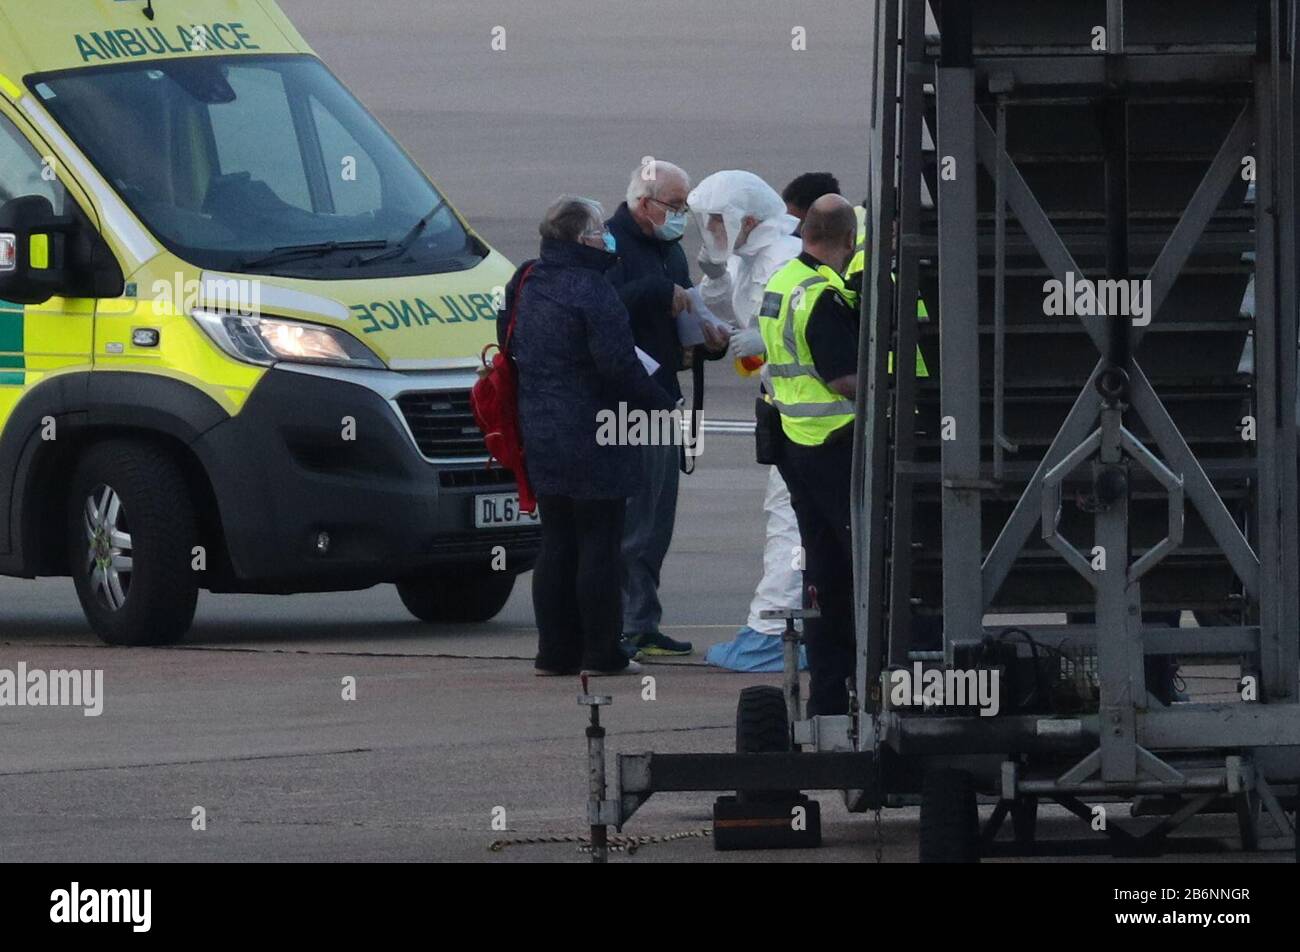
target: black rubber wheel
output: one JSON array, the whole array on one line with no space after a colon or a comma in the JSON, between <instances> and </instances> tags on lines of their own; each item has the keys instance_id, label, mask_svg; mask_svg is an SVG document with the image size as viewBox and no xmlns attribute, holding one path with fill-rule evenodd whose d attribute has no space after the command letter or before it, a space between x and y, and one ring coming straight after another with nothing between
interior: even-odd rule
<instances>
[{"instance_id":1,"label":"black rubber wheel","mask_svg":"<svg viewBox=\"0 0 1300 952\"><path fill-rule=\"evenodd\" d=\"M768 685L757 685L742 689L738 702L736 720L736 752L742 754L791 752L793 748L783 689ZM736 791L739 802L786 802L798 797L799 791Z\"/></svg>"},{"instance_id":2,"label":"black rubber wheel","mask_svg":"<svg viewBox=\"0 0 1300 952\"><path fill-rule=\"evenodd\" d=\"M454 574L407 581L397 584L398 593L406 609L419 620L430 623L475 623L489 621L502 610L513 590L516 576L508 573L487 571L477 574Z\"/></svg>"},{"instance_id":3,"label":"black rubber wheel","mask_svg":"<svg viewBox=\"0 0 1300 952\"><path fill-rule=\"evenodd\" d=\"M792 745L783 689L768 685L745 687L741 692L737 708L736 723L736 753L756 753L791 752Z\"/></svg>"},{"instance_id":4,"label":"black rubber wheel","mask_svg":"<svg viewBox=\"0 0 1300 952\"><path fill-rule=\"evenodd\" d=\"M973 776L964 771L944 768L928 771L923 780L920 813L920 839L919 858L921 863L973 863L979 861L980 829Z\"/></svg>"},{"instance_id":5,"label":"black rubber wheel","mask_svg":"<svg viewBox=\"0 0 1300 952\"><path fill-rule=\"evenodd\" d=\"M145 441L116 440L93 445L81 458L74 472L68 504L67 539L69 566L81 605L93 630L106 644L140 646L172 644L182 639L193 622L200 580L193 568L193 548L199 543L198 522L188 485L180 466L166 450Z\"/></svg>"},{"instance_id":6,"label":"black rubber wheel","mask_svg":"<svg viewBox=\"0 0 1300 952\"><path fill-rule=\"evenodd\" d=\"M1032 846L1035 841L1036 833L1036 824L1038 809L1038 801L1036 797L1025 797L1016 801L1010 808L1014 837L1017 844L1023 846Z\"/></svg>"}]
</instances>

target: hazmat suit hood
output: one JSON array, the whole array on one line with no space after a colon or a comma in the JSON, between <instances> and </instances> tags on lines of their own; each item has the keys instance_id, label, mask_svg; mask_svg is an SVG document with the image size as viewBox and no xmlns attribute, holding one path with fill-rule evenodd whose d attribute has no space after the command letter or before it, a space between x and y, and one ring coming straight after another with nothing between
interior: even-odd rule
<instances>
[{"instance_id":1,"label":"hazmat suit hood","mask_svg":"<svg viewBox=\"0 0 1300 952\"><path fill-rule=\"evenodd\" d=\"M774 189L754 173L741 170L728 170L715 173L702 180L689 195L688 202L702 236L704 253L712 261L722 265L733 255L752 256L778 238L793 234L798 225L798 220L786 212L785 203ZM736 246L746 217L753 217L760 222L740 246Z\"/></svg>"}]
</instances>

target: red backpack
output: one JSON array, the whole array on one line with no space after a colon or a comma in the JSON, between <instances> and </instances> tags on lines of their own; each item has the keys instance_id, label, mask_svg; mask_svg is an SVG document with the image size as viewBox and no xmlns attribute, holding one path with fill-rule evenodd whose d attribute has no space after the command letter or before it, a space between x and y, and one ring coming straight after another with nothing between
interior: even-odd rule
<instances>
[{"instance_id":1,"label":"red backpack","mask_svg":"<svg viewBox=\"0 0 1300 952\"><path fill-rule=\"evenodd\" d=\"M522 274L515 290L508 315L504 349L492 344L486 345L481 354L483 369L471 392L471 406L476 422L483 434L490 457L488 464L490 468L494 460L515 475L518 487L521 510L530 514L536 511L537 503L527 476L525 456L518 420L518 371L509 350L515 327L517 306L533 265L529 265Z\"/></svg>"}]
</instances>

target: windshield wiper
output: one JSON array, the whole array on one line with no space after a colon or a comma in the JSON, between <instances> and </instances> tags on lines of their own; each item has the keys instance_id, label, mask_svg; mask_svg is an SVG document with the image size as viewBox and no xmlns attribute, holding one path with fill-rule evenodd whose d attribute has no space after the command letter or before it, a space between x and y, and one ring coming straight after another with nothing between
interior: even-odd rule
<instances>
[{"instance_id":1,"label":"windshield wiper","mask_svg":"<svg viewBox=\"0 0 1300 952\"><path fill-rule=\"evenodd\" d=\"M419 220L401 240L394 246L385 251L367 258L357 260L355 264L363 266L379 261L400 257L410 249L432 221L448 204L448 200L443 197L431 211Z\"/></svg>"},{"instance_id":2,"label":"windshield wiper","mask_svg":"<svg viewBox=\"0 0 1300 952\"><path fill-rule=\"evenodd\" d=\"M369 250L388 247L388 242L383 240L362 240L341 242L334 241L276 247L266 254L251 260L238 260L235 267L240 270L255 268L298 258L322 257L338 251L352 251Z\"/></svg>"}]
</instances>

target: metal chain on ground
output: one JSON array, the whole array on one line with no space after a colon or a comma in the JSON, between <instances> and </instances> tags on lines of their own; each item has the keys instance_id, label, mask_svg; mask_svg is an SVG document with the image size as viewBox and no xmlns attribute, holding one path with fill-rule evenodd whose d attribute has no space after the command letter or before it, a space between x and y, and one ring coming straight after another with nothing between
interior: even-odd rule
<instances>
[{"instance_id":1,"label":"metal chain on ground","mask_svg":"<svg viewBox=\"0 0 1300 952\"><path fill-rule=\"evenodd\" d=\"M712 836L712 830L708 828L667 834L628 836L616 834L609 834L607 848L611 851L633 854L642 846L659 844L688 839L700 839ZM577 844L580 852L589 853L591 849L590 836L585 834L556 834L494 840L487 848L493 852L501 852L507 847L519 845L536 845Z\"/></svg>"},{"instance_id":2,"label":"metal chain on ground","mask_svg":"<svg viewBox=\"0 0 1300 952\"><path fill-rule=\"evenodd\" d=\"M710 837L713 832L709 827L700 829L667 834L628 836L614 834L609 836L610 849L626 850L630 855L636 852L641 846L667 843L687 839L701 839ZM591 844L587 843L579 847L580 852L590 852Z\"/></svg>"}]
</instances>

